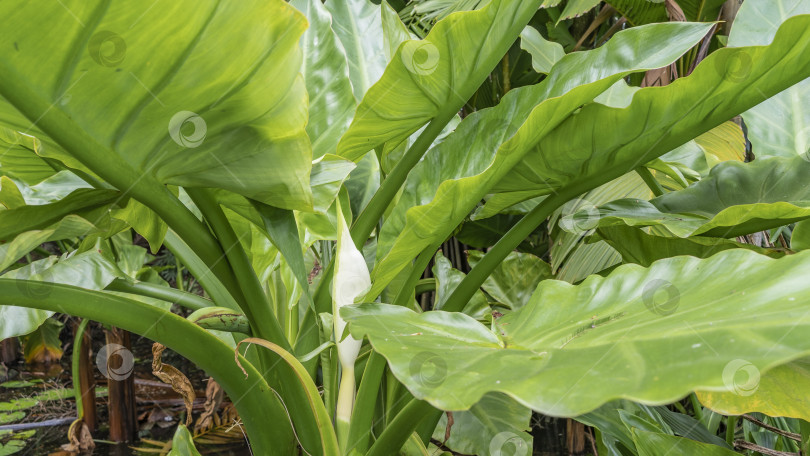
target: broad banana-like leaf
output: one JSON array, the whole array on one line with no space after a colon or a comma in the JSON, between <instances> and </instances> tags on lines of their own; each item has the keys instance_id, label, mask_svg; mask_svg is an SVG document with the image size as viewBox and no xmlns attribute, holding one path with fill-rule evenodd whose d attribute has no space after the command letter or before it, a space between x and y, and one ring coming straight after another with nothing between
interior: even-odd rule
<instances>
[{"instance_id":1,"label":"broad banana-like leaf","mask_svg":"<svg viewBox=\"0 0 810 456\"><path fill-rule=\"evenodd\" d=\"M647 266L660 259L683 255L688 255L700 258L707 258L721 251L740 248L749 250L772 257L777 258L785 255L784 250L768 249L720 238L713 238L696 236L687 238L669 237L648 234L638 228L618 225L598 228L596 233L599 238L603 239L612 247L621 254L624 263L632 263Z\"/></svg>"},{"instance_id":2,"label":"broad banana-like leaf","mask_svg":"<svg viewBox=\"0 0 810 456\"><path fill-rule=\"evenodd\" d=\"M97 226L78 216L74 215L68 215L57 223L43 230L37 230L27 231L16 236L12 240L0 245L0 270L4 270L38 246L46 242L65 239L73 238L90 234L100 230Z\"/></svg>"},{"instance_id":3,"label":"broad banana-like leaf","mask_svg":"<svg viewBox=\"0 0 810 456\"><path fill-rule=\"evenodd\" d=\"M810 358L802 358L774 368L763 374L756 372L755 377L757 381L748 389L739 389L733 392L708 392L698 391L697 395L701 403L713 410L726 415L739 415L744 413L759 412L772 416L781 416L799 418L805 420L810 420L810 402L805 394L798 393L810 387ZM744 376L754 373L748 365L741 365L735 373L742 377L742 382L747 382Z\"/></svg>"},{"instance_id":4,"label":"broad banana-like leaf","mask_svg":"<svg viewBox=\"0 0 810 456\"><path fill-rule=\"evenodd\" d=\"M309 27L303 35L300 43L304 56L302 69L309 98L309 119L306 126L307 133L312 142L313 157L318 158L326 154L335 154L338 141L350 124L356 105L356 101L352 91L345 51L333 28L333 18L320 0L294 0L289 3L305 15L309 23ZM314 195L314 201L318 201L318 197Z\"/></svg>"},{"instance_id":5,"label":"broad banana-like leaf","mask_svg":"<svg viewBox=\"0 0 810 456\"><path fill-rule=\"evenodd\" d=\"M666 454L673 456L691 456L695 455L716 456L734 456L740 454L729 449L716 445L698 442L694 440L658 432L653 432L636 429L632 429L633 438L639 456L660 456L662 449L666 449Z\"/></svg>"},{"instance_id":6,"label":"broad banana-like leaf","mask_svg":"<svg viewBox=\"0 0 810 456\"><path fill-rule=\"evenodd\" d=\"M553 277L550 265L539 258L527 253L513 252L500 263L487 278L482 286L485 291L503 305L513 310L517 310L526 304L540 282ZM484 252L474 250L470 250L468 259L471 266L473 267L483 258Z\"/></svg>"},{"instance_id":7,"label":"broad banana-like leaf","mask_svg":"<svg viewBox=\"0 0 810 456\"><path fill-rule=\"evenodd\" d=\"M354 95L357 100L361 100L372 85L376 83L382 75L388 62L385 53L383 40L379 39L383 34L381 7L368 0L328 0L325 5L332 15L332 28L338 36L348 58L349 72Z\"/></svg>"},{"instance_id":8,"label":"broad banana-like leaf","mask_svg":"<svg viewBox=\"0 0 810 456\"><path fill-rule=\"evenodd\" d=\"M468 411L452 412L453 423L450 429L449 439L445 442L448 420L446 413L442 416L433 433L433 438L454 451L462 454L493 455L509 454L507 448L512 448L515 455L527 455L533 446L532 436L527 431L530 427L531 411L505 395L496 393L486 395ZM425 369L426 381L429 381L430 375Z\"/></svg>"},{"instance_id":9,"label":"broad banana-like leaf","mask_svg":"<svg viewBox=\"0 0 810 456\"><path fill-rule=\"evenodd\" d=\"M115 278L122 275L120 269L95 250L60 258L54 256L33 262L21 268L7 272L0 277L18 280L18 287L25 296L43 298L48 296L50 292L49 284L62 283L93 290L102 290ZM31 332L44 322L53 312L13 306L1 305L0 310L0 339L19 336Z\"/></svg>"},{"instance_id":10,"label":"broad banana-like leaf","mask_svg":"<svg viewBox=\"0 0 810 456\"><path fill-rule=\"evenodd\" d=\"M453 134L427 153L423 160L415 167L407 179L400 199L384 223L378 243L378 263L374 271L373 292L378 292L407 264L425 248L446 239L492 188L535 144L576 110L593 99L627 74L666 65L694 45L708 30L706 24L668 23L634 28L618 33L603 46L591 51L568 54L557 63L547 78L538 85L518 88L509 92L496 107L479 111L466 117ZM587 147L578 149L580 155L592 147ZM451 153L459 150L469 151L465 154ZM534 161L545 160L533 154Z\"/></svg>"},{"instance_id":11,"label":"broad banana-like leaf","mask_svg":"<svg viewBox=\"0 0 810 456\"><path fill-rule=\"evenodd\" d=\"M356 161L368 151L390 141L397 144L435 118L449 120L476 90L514 41L540 5L540 0L530 0L519 2L493 0L481 10L453 14L437 23L424 40L407 41L400 46L380 80L370 88L358 108L351 126L338 144L338 154Z\"/></svg>"},{"instance_id":12,"label":"broad banana-like leaf","mask_svg":"<svg viewBox=\"0 0 810 456\"><path fill-rule=\"evenodd\" d=\"M667 193L649 201L624 199L611 202L587 213L577 212L572 218L582 224L606 226L621 224L636 226L663 225L676 236L703 235L728 238L789 224L810 217L810 187L794 184L810 180L810 163L801 158L768 157L749 163L730 161L715 166L708 177L682 190Z\"/></svg>"},{"instance_id":13,"label":"broad banana-like leaf","mask_svg":"<svg viewBox=\"0 0 810 456\"><path fill-rule=\"evenodd\" d=\"M5 32L0 39L0 99L0 121L7 128L36 136L40 141L53 141L55 148L43 148L42 154L65 161L68 166L96 170L109 182L131 183L137 175L141 187L158 183L186 186L224 188L280 207L309 209L312 203L308 180L312 152L305 132L307 97L299 71L302 55L297 41L307 25L303 16L281 0L220 4L212 1L160 3L136 8L121 0L38 4L22 1L4 2L0 10L0 26ZM19 27L27 22L38 27Z\"/></svg>"},{"instance_id":14,"label":"broad banana-like leaf","mask_svg":"<svg viewBox=\"0 0 810 456\"><path fill-rule=\"evenodd\" d=\"M514 202L546 194L559 193L561 189L588 188L614 178L675 148L726 121L730 118L767 98L810 76L810 60L800 57L810 48L810 15L793 17L783 24L772 44L766 47L724 48L709 55L689 77L681 78L666 87L642 89L636 92L630 105L624 109L611 108L597 103L589 104L544 138L539 118L532 116L524 126L525 135L517 135L510 142L527 141L531 149L495 186L491 191L504 193L503 197L509 199L512 192ZM742 58L752 59L751 70L743 79L734 73L730 63ZM613 126L608 132L596 127L607 123ZM705 87L715 87L711 94L706 94Z\"/></svg>"},{"instance_id":15,"label":"broad banana-like leaf","mask_svg":"<svg viewBox=\"0 0 810 456\"><path fill-rule=\"evenodd\" d=\"M21 233L32 230L47 228L67 216L75 213L91 221L96 221L100 215L98 209L106 212L109 207L121 199L121 195L118 191L110 190L78 189L62 199L49 204L37 205L28 205L2 211L2 217L0 217L0 239L8 240Z\"/></svg>"},{"instance_id":16,"label":"broad banana-like leaf","mask_svg":"<svg viewBox=\"0 0 810 456\"><path fill-rule=\"evenodd\" d=\"M521 33L521 48L525 50L531 55L532 61L532 66L535 71L542 74L548 74L555 63L565 55L563 47L558 43L544 39L540 33L533 27L527 25Z\"/></svg>"},{"instance_id":17,"label":"broad banana-like leaf","mask_svg":"<svg viewBox=\"0 0 810 456\"><path fill-rule=\"evenodd\" d=\"M743 114L748 130L748 138L752 144L753 153L758 157L767 156L778 156L793 157L799 155L810 161L810 78L799 83L772 97ZM751 0L743 3L736 15L728 41L728 47L764 45L772 42L780 24L793 16L810 13L810 0ZM750 67L750 59L743 54L738 60L730 63L734 69L732 77L744 78Z\"/></svg>"},{"instance_id":18,"label":"broad banana-like leaf","mask_svg":"<svg viewBox=\"0 0 810 456\"><path fill-rule=\"evenodd\" d=\"M493 330L464 314L435 311L420 314L399 306L367 304L345 308L342 312L354 337L368 337L375 350L385 356L394 374L414 395L443 410L466 410L490 392L501 391L538 412L555 416L574 416L593 410L609 400L624 398L647 404L663 404L677 400L693 390L730 391L742 386L726 371L741 363L748 363L763 373L777 366L810 353L810 341L806 336L810 323L805 317L810 300L810 283L805 278L810 272L810 253L804 252L776 260L737 248L703 260L684 256L658 261L648 268L632 265L619 266L606 278L593 275L577 286L554 280L543 280L527 305L494 321ZM426 358L444 366L443 375L432 375L430 382L421 381L420 369ZM728 275L729 265L745 265L736 274Z\"/></svg>"}]
</instances>

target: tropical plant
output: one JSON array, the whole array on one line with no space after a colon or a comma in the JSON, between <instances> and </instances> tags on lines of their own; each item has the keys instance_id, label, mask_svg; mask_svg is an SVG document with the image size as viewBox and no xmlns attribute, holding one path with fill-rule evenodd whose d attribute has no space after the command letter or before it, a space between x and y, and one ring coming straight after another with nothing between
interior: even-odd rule
<instances>
[{"instance_id":1,"label":"tropical plant","mask_svg":"<svg viewBox=\"0 0 810 456\"><path fill-rule=\"evenodd\" d=\"M788 249L789 227L810 218L807 90L810 67L810 1L781 0L778 11L757 0L746 0L724 48L716 43L714 23L667 20L666 6L656 5L624 31L607 30L591 49L573 53L558 24L592 9L598 2L525 1L449 2L419 22L425 38L416 40L391 6L362 0L131 3L115 0L39 4L12 0L0 4L0 204L0 264L0 339L32 333L58 311L139 333L184 355L218 381L239 411L255 454L424 454L433 443L467 454L527 454L531 411L576 419L598 429L605 454L656 454L664 446L676 454L728 454L735 447L736 418L726 418L727 439L717 438L720 417L698 403L725 413L757 412L810 420L784 391L786 382L806 382L810 254ZM153 255L166 247L204 290L204 296L169 286L147 262L147 251L132 243L132 230L147 241ZM456 234L486 250L470 254L467 274L437 251ZM631 87L641 74L674 64L694 69L664 87ZM714 20L720 2L694 2L683 9L689 21ZM757 160L746 164L742 129L730 120L742 114ZM173 451L195 453L189 430L179 428ZM691 396L695 418L660 406ZM534 239L539 230L552 239L549 265ZM782 248L751 240L764 232L784 241ZM807 446L810 426L788 423ZM171 302L195 311L187 318L171 311ZM41 249L44 242L59 245L58 255ZM425 1L411 5L414 12L439 3ZM627 3L609 2L621 18ZM763 406L744 400L756 391Z\"/></svg>"}]
</instances>

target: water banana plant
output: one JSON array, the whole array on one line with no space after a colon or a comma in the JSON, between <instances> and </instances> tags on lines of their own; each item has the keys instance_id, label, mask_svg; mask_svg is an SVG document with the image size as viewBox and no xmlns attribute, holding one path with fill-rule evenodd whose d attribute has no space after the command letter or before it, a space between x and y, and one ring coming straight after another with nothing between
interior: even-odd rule
<instances>
[{"instance_id":1,"label":"water banana plant","mask_svg":"<svg viewBox=\"0 0 810 456\"><path fill-rule=\"evenodd\" d=\"M134 331L179 353L217 379L239 412L254 454L365 455L424 454L436 449L479 455L529 454L531 413L574 418L597 429L599 454L734 454L736 417L724 420L728 438L718 437L720 416L756 412L810 421L783 385L808 385L810 274L807 179L810 174L810 0L744 1L729 33L718 35L719 2L680 2L685 20L672 20L672 2L622 1L595 2L557 1L414 2L405 8L363 0L246 0L236 3L182 0L143 5L117 0L89 0L40 3L6 0L0 11L0 339L29 334L58 312ZM178 270L175 288L151 266L158 254L170 255ZM194 454L193 433L181 425L173 441L177 454ZM660 87L639 87L644 74L664 69L675 80ZM696 418L661 406L688 397ZM810 446L810 425L788 424L803 446ZM585 34L571 24L589 17L599 21ZM184 287L183 270L200 288ZM464 243L469 253L449 250Z\"/></svg>"}]
</instances>

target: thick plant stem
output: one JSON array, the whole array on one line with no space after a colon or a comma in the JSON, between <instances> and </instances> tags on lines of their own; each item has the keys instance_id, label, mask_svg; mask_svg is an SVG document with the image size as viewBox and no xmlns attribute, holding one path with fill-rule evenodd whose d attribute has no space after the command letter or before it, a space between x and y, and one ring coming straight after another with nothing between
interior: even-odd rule
<instances>
[{"instance_id":1,"label":"thick plant stem","mask_svg":"<svg viewBox=\"0 0 810 456\"><path fill-rule=\"evenodd\" d=\"M397 294L393 303L394 305L407 306L413 301L417 284L420 278L440 244L434 244L423 250L417 258L405 282Z\"/></svg>"},{"instance_id":2,"label":"thick plant stem","mask_svg":"<svg viewBox=\"0 0 810 456\"><path fill-rule=\"evenodd\" d=\"M287 352L292 352L291 344L284 333L260 282L241 244L223 211L208 189L187 189L188 194L204 215L218 239L243 292L243 311L250 322L253 334L277 345ZM317 451L320 447L316 422L305 407L289 407L289 403L298 403L306 400L306 393L296 378L292 368L271 358L269 353L260 350L259 356L263 373L269 384L280 389L279 393L283 396L302 444L305 448Z\"/></svg>"},{"instance_id":3,"label":"thick plant stem","mask_svg":"<svg viewBox=\"0 0 810 456\"><path fill-rule=\"evenodd\" d=\"M385 358L376 352L372 351L363 374L351 418L348 439L348 445L345 452L350 453L354 450L362 454L368 451L376 402L386 364Z\"/></svg>"},{"instance_id":4,"label":"thick plant stem","mask_svg":"<svg viewBox=\"0 0 810 456\"><path fill-rule=\"evenodd\" d=\"M121 292L158 299L176 304L189 309L197 310L213 306L213 302L197 295L172 288L146 282L136 282L132 283L123 279L114 279L105 289L111 291Z\"/></svg>"},{"instance_id":5,"label":"thick plant stem","mask_svg":"<svg viewBox=\"0 0 810 456\"><path fill-rule=\"evenodd\" d=\"M397 415L385 429L369 450L366 456L386 456L398 453L401 448L417 427L424 417L429 415L434 408L428 403L424 401L416 399L412 399Z\"/></svg>"},{"instance_id":6,"label":"thick plant stem","mask_svg":"<svg viewBox=\"0 0 810 456\"><path fill-rule=\"evenodd\" d=\"M239 240L221 208L209 191L204 189L186 189L189 195L208 221L220 242L228 262L233 270L243 294L244 300L242 309L246 316L250 320L254 334L261 338L277 344L287 351L292 351L291 346L271 308L265 293Z\"/></svg>"},{"instance_id":7,"label":"thick plant stem","mask_svg":"<svg viewBox=\"0 0 810 456\"><path fill-rule=\"evenodd\" d=\"M361 248L377 225L380 219L402 185L413 167L419 162L430 146L450 120L455 116L458 109L454 109L439 113L429 124L394 168L387 176L366 207L358 217L351 229L352 238L357 248Z\"/></svg>"},{"instance_id":8,"label":"thick plant stem","mask_svg":"<svg viewBox=\"0 0 810 456\"><path fill-rule=\"evenodd\" d=\"M726 440L729 445L733 448L734 447L734 443L735 429L737 424L738 418L737 416L728 416L726 423Z\"/></svg>"},{"instance_id":9,"label":"thick plant stem","mask_svg":"<svg viewBox=\"0 0 810 456\"><path fill-rule=\"evenodd\" d=\"M88 348L82 343L84 340L84 333L90 320L84 319L76 327L76 333L73 338L73 356L71 356L71 375L73 378L73 395L76 399L76 414L78 419L82 420L85 416L84 391L87 386L88 389L90 385L83 385L82 378L82 369L81 363L82 351ZM93 413L93 424L95 424L95 413ZM88 428L93 427L88 424Z\"/></svg>"},{"instance_id":10,"label":"thick plant stem","mask_svg":"<svg viewBox=\"0 0 810 456\"><path fill-rule=\"evenodd\" d=\"M232 399L245 424L255 454L282 455L290 454L294 449L280 442L294 442L286 412L259 372L247 360L241 359L242 366L250 373L247 381L233 361L233 350L214 336L183 318L144 303L101 292L87 290L67 285L38 283L38 290L46 290L43 295L31 296L23 292L18 280L0 278L0 305L12 305L64 313L101 322L128 330L168 346L212 375ZM288 402L286 406L302 408L307 405Z\"/></svg>"},{"instance_id":11,"label":"thick plant stem","mask_svg":"<svg viewBox=\"0 0 810 456\"><path fill-rule=\"evenodd\" d=\"M552 195L541 202L506 233L490 250L453 291L446 301L442 310L449 311L461 311L467 303L493 270L556 209L581 192L575 189Z\"/></svg>"},{"instance_id":12,"label":"thick plant stem","mask_svg":"<svg viewBox=\"0 0 810 456\"><path fill-rule=\"evenodd\" d=\"M179 258L212 300L217 306L230 308L236 310L241 310L241 306L236 299L219 279L203 261L196 254L173 230L169 229L163 242L172 253L172 254Z\"/></svg>"},{"instance_id":13,"label":"thick plant stem","mask_svg":"<svg viewBox=\"0 0 810 456\"><path fill-rule=\"evenodd\" d=\"M336 422L336 429L339 444L345 455L347 453L347 449L351 419L355 398L355 375L353 366L342 366L341 378L338 393L335 418Z\"/></svg>"},{"instance_id":14,"label":"thick plant stem","mask_svg":"<svg viewBox=\"0 0 810 456\"><path fill-rule=\"evenodd\" d=\"M650 170L643 166L639 166L639 167L635 169L636 173L642 178L645 183L655 196L662 196L665 192L663 188L660 184L655 178L650 171Z\"/></svg>"}]
</instances>

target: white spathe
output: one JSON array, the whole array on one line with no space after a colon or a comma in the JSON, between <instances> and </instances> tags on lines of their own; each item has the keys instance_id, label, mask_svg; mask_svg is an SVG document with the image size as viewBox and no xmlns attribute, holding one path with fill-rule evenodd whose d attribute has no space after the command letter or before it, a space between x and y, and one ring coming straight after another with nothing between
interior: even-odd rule
<instances>
[{"instance_id":1,"label":"white spathe","mask_svg":"<svg viewBox=\"0 0 810 456\"><path fill-rule=\"evenodd\" d=\"M343 338L346 323L339 312L342 307L353 304L357 298L370 288L371 284L370 275L363 254L355 247L338 201L337 213L338 225L337 250L332 292L333 300L333 317L336 343L342 369L352 369L361 347L362 341L356 340L350 334Z\"/></svg>"}]
</instances>

